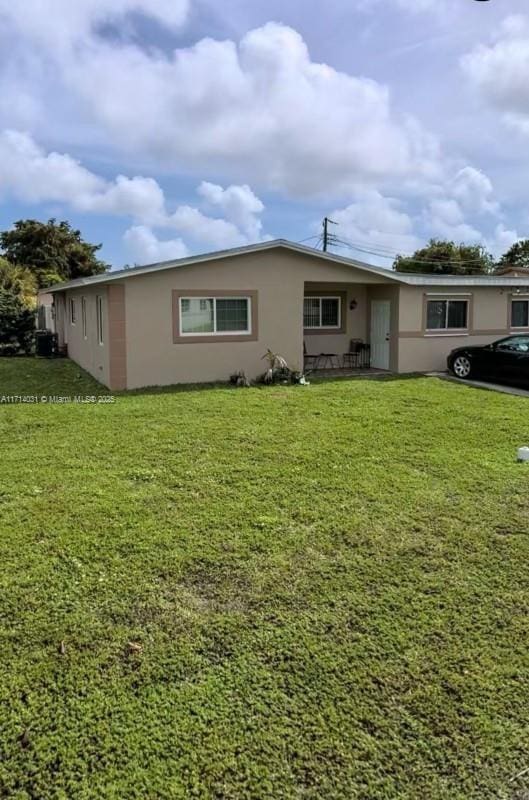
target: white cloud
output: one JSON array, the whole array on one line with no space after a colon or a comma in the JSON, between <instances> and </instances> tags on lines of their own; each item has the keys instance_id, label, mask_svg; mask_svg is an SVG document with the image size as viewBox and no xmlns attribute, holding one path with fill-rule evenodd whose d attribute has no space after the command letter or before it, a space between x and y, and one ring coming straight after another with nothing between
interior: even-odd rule
<instances>
[{"instance_id":1,"label":"white cloud","mask_svg":"<svg viewBox=\"0 0 529 800\"><path fill-rule=\"evenodd\" d=\"M204 181L197 187L197 192L207 209L220 210L223 218L208 216L196 207L185 205L179 206L173 214L168 215L160 226L171 227L194 240L216 249L242 245L263 239L262 224L259 216L264 210L264 205L247 185L231 185L226 188L209 182Z\"/></svg>"},{"instance_id":2,"label":"white cloud","mask_svg":"<svg viewBox=\"0 0 529 800\"><path fill-rule=\"evenodd\" d=\"M499 223L491 236L485 238L484 243L488 250L497 258L498 258L510 249L513 244L521 239L516 230L509 230L501 223Z\"/></svg>"},{"instance_id":3,"label":"white cloud","mask_svg":"<svg viewBox=\"0 0 529 800\"><path fill-rule=\"evenodd\" d=\"M220 249L247 244L250 239L232 223L224 219L208 217L200 209L185 205L180 207L166 220L165 227L171 227L194 240L207 246L211 249Z\"/></svg>"},{"instance_id":4,"label":"white cloud","mask_svg":"<svg viewBox=\"0 0 529 800\"><path fill-rule=\"evenodd\" d=\"M150 228L145 226L133 226L126 231L123 237L124 242L129 253L134 263L141 264L155 263L161 261L182 258L188 255L189 251L182 239L160 240Z\"/></svg>"},{"instance_id":5,"label":"white cloud","mask_svg":"<svg viewBox=\"0 0 529 800\"><path fill-rule=\"evenodd\" d=\"M11 23L25 31L25 34L46 46L65 48L76 44L79 40L86 39L97 27L106 23L123 23L123 16L136 12L152 18L169 28L175 29L183 25L189 10L189 0L43 0L24 0L18 3L11 0L0 0L0 24Z\"/></svg>"},{"instance_id":6,"label":"white cloud","mask_svg":"<svg viewBox=\"0 0 529 800\"><path fill-rule=\"evenodd\" d=\"M496 210L500 207L493 203L494 211L488 222L477 228L473 214L469 217L460 203L453 198L445 197L430 201L423 214L423 226L427 235L455 241L457 243L480 244L486 247L496 258L510 248L513 243L521 238L516 230L507 229L503 222L496 222L491 229L490 220L497 216Z\"/></svg>"},{"instance_id":7,"label":"white cloud","mask_svg":"<svg viewBox=\"0 0 529 800\"><path fill-rule=\"evenodd\" d=\"M376 190L366 189L355 192L355 201L344 208L332 212L331 217L339 226L335 231L334 227L331 232L346 240L355 244L359 248L356 253L350 252L346 255L354 255L363 260L378 262L379 258L372 255L376 251L388 267L392 259L384 259L384 253L393 254L400 252L412 252L421 245L421 241L414 232L414 219L403 210L402 205L398 200L386 197Z\"/></svg>"},{"instance_id":8,"label":"white cloud","mask_svg":"<svg viewBox=\"0 0 529 800\"><path fill-rule=\"evenodd\" d=\"M480 229L476 228L476 221L488 217L485 222L486 228L490 227L490 220L501 216L500 204L494 198L494 188L492 182L485 173L469 165L458 171L453 178L449 178L444 185L438 186L436 196L432 197L423 212L423 220L425 228L429 235L449 239L457 242L476 243L485 243L486 238Z\"/></svg>"},{"instance_id":9,"label":"white cloud","mask_svg":"<svg viewBox=\"0 0 529 800\"><path fill-rule=\"evenodd\" d=\"M355 4L356 8L362 11L368 11L379 10L382 5L385 11L392 7L399 11L415 14L427 12L434 15L438 18L455 9L454 0L355 0Z\"/></svg>"},{"instance_id":10,"label":"white cloud","mask_svg":"<svg viewBox=\"0 0 529 800\"><path fill-rule=\"evenodd\" d=\"M482 244L496 256L500 255L520 238L516 230L508 229L501 220L503 215L500 204L495 200L493 184L486 174L468 165L446 179L444 183L430 187L429 195L407 199L416 209L412 214L400 199L384 196L381 192L371 189L358 190L355 194L355 201L345 208L333 211L331 217L340 227L330 229L332 233L354 245L353 250L347 253L361 259L389 266L396 253L410 254L423 245L431 237L452 240L457 243Z\"/></svg>"},{"instance_id":11,"label":"white cloud","mask_svg":"<svg viewBox=\"0 0 529 800\"><path fill-rule=\"evenodd\" d=\"M493 41L489 44L480 44L462 58L462 68L472 83L489 103L504 112L504 120L529 133L529 19L520 15L513 15L505 19Z\"/></svg>"},{"instance_id":12,"label":"white cloud","mask_svg":"<svg viewBox=\"0 0 529 800\"><path fill-rule=\"evenodd\" d=\"M76 203L80 210L118 215L126 215L153 224L160 224L164 218L165 210L165 202L164 193L155 179L138 176L130 178L119 174L113 183L108 184L103 192L82 198Z\"/></svg>"},{"instance_id":13,"label":"white cloud","mask_svg":"<svg viewBox=\"0 0 529 800\"><path fill-rule=\"evenodd\" d=\"M438 143L414 119L393 110L388 89L376 81L347 74L312 60L302 36L290 27L272 22L246 33L238 43L207 38L169 54L156 49L144 50L131 39L116 43L98 35L93 23L95 12L81 18L67 24L80 35L75 47L55 47L50 39L41 35L39 25L25 26L22 12L0 0L24 52L37 52L40 64L21 65L16 82L27 95L31 80L46 81L50 73L61 89L48 87L52 117L54 97L73 99L88 123L106 132L107 142L122 154L150 159L172 171L215 171L301 196L320 193L335 196L368 181L413 178L418 180L438 176L441 168ZM122 1L117 9L131 8L133 3ZM147 12L151 2L139 4ZM111 6L101 0L107 11Z\"/></svg>"},{"instance_id":14,"label":"white cloud","mask_svg":"<svg viewBox=\"0 0 529 800\"><path fill-rule=\"evenodd\" d=\"M429 10L438 5L437 0L390 0L390 3L403 10L414 12ZM382 0L356 0L356 5L360 8L368 9L374 7L379 6ZM439 0L442 4L443 0Z\"/></svg>"},{"instance_id":15,"label":"white cloud","mask_svg":"<svg viewBox=\"0 0 529 800\"><path fill-rule=\"evenodd\" d=\"M496 214L499 210L498 202L493 200L493 186L491 181L487 175L483 172L470 166L467 166L460 170L449 184L448 191L460 204L467 211L477 213L489 213Z\"/></svg>"},{"instance_id":16,"label":"white cloud","mask_svg":"<svg viewBox=\"0 0 529 800\"><path fill-rule=\"evenodd\" d=\"M264 210L264 205L248 185L225 187L202 181L197 190L202 202L220 211L223 217L210 217L198 208L187 205L178 206L174 211L168 211L165 195L157 181L149 177L137 176L130 178L120 175L112 182L90 171L69 155L53 152L47 153L27 134L14 131L0 132L0 193L8 194L28 203L56 202L66 204L77 211L130 217L140 225L133 228L132 240L140 254L159 251L166 252L180 240L158 243L150 228L172 229L190 238L197 246L212 249L241 245L260 240L263 236L260 216Z\"/></svg>"},{"instance_id":17,"label":"white cloud","mask_svg":"<svg viewBox=\"0 0 529 800\"><path fill-rule=\"evenodd\" d=\"M154 179L138 176L131 178L119 175L114 182L110 182L83 167L79 161L66 154L54 152L47 153L26 133L8 130L0 133L0 193L9 193L23 201L32 203L47 202L63 202L77 210L129 216L139 220L153 222L163 216L165 203L163 191Z\"/></svg>"},{"instance_id":18,"label":"white cloud","mask_svg":"<svg viewBox=\"0 0 529 800\"><path fill-rule=\"evenodd\" d=\"M211 207L219 208L227 219L233 223L251 239L260 238L261 234L262 224L258 217L264 210L264 206L261 200L256 196L248 185L237 186L232 185L224 189L219 185L204 181L198 188L198 192Z\"/></svg>"},{"instance_id":19,"label":"white cloud","mask_svg":"<svg viewBox=\"0 0 529 800\"><path fill-rule=\"evenodd\" d=\"M456 242L479 243L482 238L481 232L466 222L458 202L452 199L445 198L431 201L425 212L425 228L435 237L452 240Z\"/></svg>"}]
</instances>

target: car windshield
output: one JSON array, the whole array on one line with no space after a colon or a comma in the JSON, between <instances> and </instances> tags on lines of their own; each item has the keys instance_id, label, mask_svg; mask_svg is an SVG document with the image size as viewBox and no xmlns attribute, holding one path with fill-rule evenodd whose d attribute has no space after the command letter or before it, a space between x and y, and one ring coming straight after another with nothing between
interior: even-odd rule
<instances>
[{"instance_id":1,"label":"car windshield","mask_svg":"<svg viewBox=\"0 0 529 800\"><path fill-rule=\"evenodd\" d=\"M498 341L494 343L493 347L497 350L524 353L529 353L529 336L512 336Z\"/></svg>"}]
</instances>

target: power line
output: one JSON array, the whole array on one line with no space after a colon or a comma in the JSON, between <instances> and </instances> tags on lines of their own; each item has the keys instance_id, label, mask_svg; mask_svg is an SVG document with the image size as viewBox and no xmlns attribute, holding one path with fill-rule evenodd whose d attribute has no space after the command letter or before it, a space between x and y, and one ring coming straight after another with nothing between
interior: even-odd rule
<instances>
[{"instance_id":1,"label":"power line","mask_svg":"<svg viewBox=\"0 0 529 800\"><path fill-rule=\"evenodd\" d=\"M315 249L319 249L321 244L324 252L328 251L329 246L339 247L346 247L354 251L384 259L396 261L398 257L402 257L412 264L434 266L441 264L455 267L467 264L474 264L481 263L481 259L461 259L457 260L449 259L445 260L424 258L418 257L413 258L413 254L407 253L399 253L385 245L377 244L355 242L344 239L334 234L329 233L328 226L330 224L336 225L340 224L325 216L323 223L323 234L318 237L314 236L308 237L302 241L308 241L317 238Z\"/></svg>"},{"instance_id":2,"label":"power line","mask_svg":"<svg viewBox=\"0 0 529 800\"><path fill-rule=\"evenodd\" d=\"M392 255L395 253L395 249L382 244L374 244L368 241L355 241L339 238L341 237L336 237L338 242L352 246L365 249L387 254L388 255Z\"/></svg>"},{"instance_id":3,"label":"power line","mask_svg":"<svg viewBox=\"0 0 529 800\"><path fill-rule=\"evenodd\" d=\"M321 235L315 234L315 235L304 238L306 239L298 240L297 243L301 244L308 241L315 239L321 239Z\"/></svg>"},{"instance_id":4,"label":"power line","mask_svg":"<svg viewBox=\"0 0 529 800\"><path fill-rule=\"evenodd\" d=\"M400 256L404 258L411 263L429 265L447 264L453 266L458 266L464 264L472 264L481 263L481 259L462 259L456 260L450 259L444 260L423 258L419 257L413 258L413 254L409 255L390 251L386 248L374 249L378 247L375 245L370 248L341 239L335 236L333 244L338 247L343 246L353 250L381 258L385 258L391 260L395 260Z\"/></svg>"}]
</instances>

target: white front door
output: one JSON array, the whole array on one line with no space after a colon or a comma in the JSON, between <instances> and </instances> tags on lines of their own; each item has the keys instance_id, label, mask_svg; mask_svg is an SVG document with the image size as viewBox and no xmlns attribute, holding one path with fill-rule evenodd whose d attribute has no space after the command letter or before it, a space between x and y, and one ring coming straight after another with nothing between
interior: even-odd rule
<instances>
[{"instance_id":1,"label":"white front door","mask_svg":"<svg viewBox=\"0 0 529 800\"><path fill-rule=\"evenodd\" d=\"M390 354L390 300L373 300L371 303L371 335L370 339L371 353L371 366L375 368L389 370Z\"/></svg>"}]
</instances>

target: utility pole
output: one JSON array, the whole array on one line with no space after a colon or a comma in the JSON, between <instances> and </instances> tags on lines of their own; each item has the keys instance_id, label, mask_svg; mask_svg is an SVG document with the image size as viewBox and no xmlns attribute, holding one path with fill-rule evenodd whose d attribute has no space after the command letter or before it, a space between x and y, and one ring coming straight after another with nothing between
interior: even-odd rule
<instances>
[{"instance_id":1,"label":"utility pole","mask_svg":"<svg viewBox=\"0 0 529 800\"><path fill-rule=\"evenodd\" d=\"M337 225L337 223L327 217L325 217L323 221L323 251L327 253L329 243L332 243L332 235L329 234L328 229L328 225L331 224Z\"/></svg>"}]
</instances>

